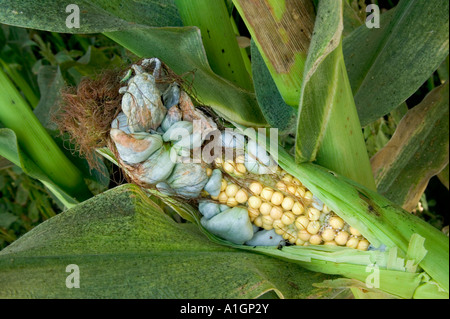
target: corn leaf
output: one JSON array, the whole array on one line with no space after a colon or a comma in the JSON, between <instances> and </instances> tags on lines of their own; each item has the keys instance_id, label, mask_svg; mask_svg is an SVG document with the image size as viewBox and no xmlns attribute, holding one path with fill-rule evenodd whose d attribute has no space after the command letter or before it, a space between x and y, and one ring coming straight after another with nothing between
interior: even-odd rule
<instances>
[{"instance_id":1,"label":"corn leaf","mask_svg":"<svg viewBox=\"0 0 450 319\"><path fill-rule=\"evenodd\" d=\"M449 53L449 22L448 17L449 1L433 0L428 1L416 0L402 0L395 8L381 15L380 28L367 28L364 24L347 37L343 43L345 61L361 124L364 126L388 113L407 99L422 85L439 66Z\"/></svg>"},{"instance_id":2,"label":"corn leaf","mask_svg":"<svg viewBox=\"0 0 450 319\"><path fill-rule=\"evenodd\" d=\"M140 25L151 26L182 26L182 23L173 0L153 0L147 1L143 0L131 1L109 0L99 0L91 1L83 0L75 2L79 9L79 27L69 28L66 23L66 19L73 22L70 16L74 12L72 8L66 11L66 7L74 2L59 0L46 0L42 1L24 0L0 0L0 23L29 28L64 33L95 33L120 30L126 29Z\"/></svg>"},{"instance_id":3,"label":"corn leaf","mask_svg":"<svg viewBox=\"0 0 450 319\"><path fill-rule=\"evenodd\" d=\"M442 171L448 165L449 157L449 82L438 87L428 94L421 103L413 108L403 117L390 141L378 152L372 157L371 162L373 171L379 192L408 211L412 211L416 206L426 187L430 178Z\"/></svg>"},{"instance_id":4,"label":"corn leaf","mask_svg":"<svg viewBox=\"0 0 450 319\"><path fill-rule=\"evenodd\" d=\"M321 165L355 180L370 188L375 189L375 185L370 167L370 163L348 80L343 59L341 43L341 37L343 26L343 12L342 1L320 1L319 9L313 36L306 63L301 93L296 136L296 162L308 162L315 161Z\"/></svg>"},{"instance_id":5,"label":"corn leaf","mask_svg":"<svg viewBox=\"0 0 450 319\"><path fill-rule=\"evenodd\" d=\"M202 43L201 37L198 27L186 27L182 28L140 28L123 31L106 33L106 35L137 55L143 57L157 57L170 66L173 71L181 75L195 70L193 81L193 93L201 103L211 106L214 110L227 119L248 126L266 126L267 124L261 112L254 94L237 87L230 82L216 75L209 66Z\"/></svg>"},{"instance_id":6,"label":"corn leaf","mask_svg":"<svg viewBox=\"0 0 450 319\"><path fill-rule=\"evenodd\" d=\"M241 251L212 243L192 224L179 224L169 217L136 186L124 185L101 194L41 224L0 252L0 297L5 298L198 298L255 298L271 290L276 292L278 296L288 298L327 297L331 291L313 287L314 284L334 277L312 273L288 262L256 254ZM80 289L66 289L66 266L74 263L80 268Z\"/></svg>"},{"instance_id":7,"label":"corn leaf","mask_svg":"<svg viewBox=\"0 0 450 319\"><path fill-rule=\"evenodd\" d=\"M255 91L258 103L265 118L271 127L279 128L280 133L294 133L297 113L295 109L285 103L275 84L267 67L253 40L251 43L252 69L253 79L255 87Z\"/></svg>"},{"instance_id":8,"label":"corn leaf","mask_svg":"<svg viewBox=\"0 0 450 319\"><path fill-rule=\"evenodd\" d=\"M27 174L34 178L39 179L46 187L50 189L55 196L62 202L65 207L69 208L74 206L79 202L67 194L54 183L34 162L31 158L22 151L18 143L16 135L13 131L7 128L0 128L0 154L7 159L22 169Z\"/></svg>"},{"instance_id":9,"label":"corn leaf","mask_svg":"<svg viewBox=\"0 0 450 319\"><path fill-rule=\"evenodd\" d=\"M233 0L234 4L245 23L261 55L267 66L278 89L286 104L298 108L303 71L314 24L314 7L311 0L302 0L298 1L286 0L267 1L263 0L250 1L242 0Z\"/></svg>"}]
</instances>

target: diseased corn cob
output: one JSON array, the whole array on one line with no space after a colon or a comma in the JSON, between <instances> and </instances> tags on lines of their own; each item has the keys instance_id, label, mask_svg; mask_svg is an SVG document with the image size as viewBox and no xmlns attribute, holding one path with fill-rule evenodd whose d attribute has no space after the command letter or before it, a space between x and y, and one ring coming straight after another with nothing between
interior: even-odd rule
<instances>
[{"instance_id":1,"label":"diseased corn cob","mask_svg":"<svg viewBox=\"0 0 450 319\"><path fill-rule=\"evenodd\" d=\"M370 244L358 231L346 223L310 192L299 180L278 167L275 160L255 141L240 134L224 130L220 131L213 120L194 107L188 95L174 82L169 84L157 83L162 71L159 59L144 59L140 65L133 65L134 77L130 71L123 80L127 86L121 88L123 112L112 122L110 135L115 146L120 164L133 180L144 187L154 187L163 193L196 201L202 216L202 225L212 233L234 243L256 246L278 245L285 242L301 246L312 245L336 245L367 250ZM206 136L213 133L220 137L220 148L232 150L233 157L220 155L213 156L214 161L208 162L203 157L197 162L192 162L191 154L207 145ZM200 132L193 130L196 124L201 128ZM154 69L151 75L145 70L150 68Z\"/></svg>"}]
</instances>

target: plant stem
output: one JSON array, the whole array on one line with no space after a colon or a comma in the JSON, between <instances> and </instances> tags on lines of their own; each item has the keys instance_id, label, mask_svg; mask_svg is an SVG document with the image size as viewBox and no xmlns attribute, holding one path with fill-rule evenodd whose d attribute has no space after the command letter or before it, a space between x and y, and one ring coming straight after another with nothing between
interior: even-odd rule
<instances>
[{"instance_id":1,"label":"plant stem","mask_svg":"<svg viewBox=\"0 0 450 319\"><path fill-rule=\"evenodd\" d=\"M0 68L0 87L3 89L0 95L0 122L15 132L20 147L56 185L60 187L63 191L79 200L84 200L92 196L84 182L82 174L76 166L64 155L31 110L20 94L11 82L5 73Z\"/></svg>"}]
</instances>

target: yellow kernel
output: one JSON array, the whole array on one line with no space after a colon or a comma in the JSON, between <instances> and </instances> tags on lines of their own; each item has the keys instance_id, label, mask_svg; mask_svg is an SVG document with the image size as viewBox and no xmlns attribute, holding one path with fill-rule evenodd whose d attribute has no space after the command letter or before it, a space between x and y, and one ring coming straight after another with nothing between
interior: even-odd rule
<instances>
[{"instance_id":1,"label":"yellow kernel","mask_svg":"<svg viewBox=\"0 0 450 319\"><path fill-rule=\"evenodd\" d=\"M298 231L298 238L305 242L306 242L310 239L311 235L312 234L308 233L305 229Z\"/></svg>"},{"instance_id":2,"label":"yellow kernel","mask_svg":"<svg viewBox=\"0 0 450 319\"><path fill-rule=\"evenodd\" d=\"M292 185L288 185L290 186L287 186L287 192L294 195L296 191L296 187Z\"/></svg>"},{"instance_id":3,"label":"yellow kernel","mask_svg":"<svg viewBox=\"0 0 450 319\"><path fill-rule=\"evenodd\" d=\"M281 220L285 225L290 225L294 223L295 221L295 216L292 212L288 211L289 212L286 212L282 215Z\"/></svg>"},{"instance_id":4,"label":"yellow kernel","mask_svg":"<svg viewBox=\"0 0 450 319\"><path fill-rule=\"evenodd\" d=\"M260 195L261 191L262 191L263 187L259 182L254 182L250 184L249 188L251 192L255 195Z\"/></svg>"},{"instance_id":5,"label":"yellow kernel","mask_svg":"<svg viewBox=\"0 0 450 319\"><path fill-rule=\"evenodd\" d=\"M325 245L337 246L336 242L334 240L332 241L325 241L324 244Z\"/></svg>"},{"instance_id":6,"label":"yellow kernel","mask_svg":"<svg viewBox=\"0 0 450 319\"><path fill-rule=\"evenodd\" d=\"M264 224L263 222L262 228L266 230L270 230L273 229L273 226L268 224Z\"/></svg>"},{"instance_id":7,"label":"yellow kernel","mask_svg":"<svg viewBox=\"0 0 450 319\"><path fill-rule=\"evenodd\" d=\"M323 230L322 235L322 237L324 240L326 242L334 240L334 239L336 235L335 230L330 228L326 228L328 229Z\"/></svg>"},{"instance_id":8,"label":"yellow kernel","mask_svg":"<svg viewBox=\"0 0 450 319\"><path fill-rule=\"evenodd\" d=\"M226 205L230 207L234 207L238 205L238 204L237 200L233 197L229 197L226 203Z\"/></svg>"},{"instance_id":9,"label":"yellow kernel","mask_svg":"<svg viewBox=\"0 0 450 319\"><path fill-rule=\"evenodd\" d=\"M260 195L263 200L270 201L272 197L274 190L268 187L264 187L262 190Z\"/></svg>"},{"instance_id":10,"label":"yellow kernel","mask_svg":"<svg viewBox=\"0 0 450 319\"><path fill-rule=\"evenodd\" d=\"M303 216L299 216L296 220L295 223L296 228L300 230L306 229L310 221L309 220L306 216L302 215Z\"/></svg>"},{"instance_id":11,"label":"yellow kernel","mask_svg":"<svg viewBox=\"0 0 450 319\"><path fill-rule=\"evenodd\" d=\"M336 216L331 216L328 221L329 225L335 229L342 229L344 226L344 222L340 217Z\"/></svg>"},{"instance_id":12,"label":"yellow kernel","mask_svg":"<svg viewBox=\"0 0 450 319\"><path fill-rule=\"evenodd\" d=\"M303 214L305 210L303 204L302 204L299 202L295 202L291 210L292 210L292 211L295 215L299 215Z\"/></svg>"},{"instance_id":13,"label":"yellow kernel","mask_svg":"<svg viewBox=\"0 0 450 319\"><path fill-rule=\"evenodd\" d=\"M206 173L209 178L212 174L212 169L208 167L207 169L206 167Z\"/></svg>"},{"instance_id":14,"label":"yellow kernel","mask_svg":"<svg viewBox=\"0 0 450 319\"><path fill-rule=\"evenodd\" d=\"M221 186L221 191L225 191L225 190L227 186L227 181L224 179L222 179Z\"/></svg>"},{"instance_id":15,"label":"yellow kernel","mask_svg":"<svg viewBox=\"0 0 450 319\"><path fill-rule=\"evenodd\" d=\"M366 239L364 239L360 241L357 246L357 249L362 250L367 250L370 244Z\"/></svg>"},{"instance_id":16,"label":"yellow kernel","mask_svg":"<svg viewBox=\"0 0 450 319\"><path fill-rule=\"evenodd\" d=\"M229 184L226 188L225 192L228 197L234 197L239 190L239 186L235 184Z\"/></svg>"},{"instance_id":17,"label":"yellow kernel","mask_svg":"<svg viewBox=\"0 0 450 319\"><path fill-rule=\"evenodd\" d=\"M258 227L262 227L262 218L263 217L259 216L258 217L257 216L253 222L254 225Z\"/></svg>"},{"instance_id":18,"label":"yellow kernel","mask_svg":"<svg viewBox=\"0 0 450 319\"><path fill-rule=\"evenodd\" d=\"M349 235L348 232L344 231L340 231L336 236L335 238L335 242L339 245L343 246L344 245L347 243Z\"/></svg>"},{"instance_id":19,"label":"yellow kernel","mask_svg":"<svg viewBox=\"0 0 450 319\"><path fill-rule=\"evenodd\" d=\"M298 186L301 186L302 184L299 179L294 177L292 180L292 183Z\"/></svg>"},{"instance_id":20,"label":"yellow kernel","mask_svg":"<svg viewBox=\"0 0 450 319\"><path fill-rule=\"evenodd\" d=\"M245 156L243 155L238 155L236 158L236 163L239 164L243 164L245 161Z\"/></svg>"},{"instance_id":21,"label":"yellow kernel","mask_svg":"<svg viewBox=\"0 0 450 319\"><path fill-rule=\"evenodd\" d=\"M272 225L276 233L280 235L283 235L284 232L286 232L285 225L279 220L274 220Z\"/></svg>"},{"instance_id":22,"label":"yellow kernel","mask_svg":"<svg viewBox=\"0 0 450 319\"><path fill-rule=\"evenodd\" d=\"M291 175L286 173L282 178L282 182L283 181L287 183L291 183L293 178Z\"/></svg>"},{"instance_id":23,"label":"yellow kernel","mask_svg":"<svg viewBox=\"0 0 450 319\"><path fill-rule=\"evenodd\" d=\"M318 233L321 227L320 222L316 221L311 221L308 225L306 229L309 233L313 235Z\"/></svg>"},{"instance_id":24,"label":"yellow kernel","mask_svg":"<svg viewBox=\"0 0 450 319\"><path fill-rule=\"evenodd\" d=\"M239 163L237 164L236 165L236 171L242 174L245 174L246 172L246 168L244 164L240 163Z\"/></svg>"},{"instance_id":25,"label":"yellow kernel","mask_svg":"<svg viewBox=\"0 0 450 319\"><path fill-rule=\"evenodd\" d=\"M263 217L262 215L262 220L263 224L270 225L272 225L274 221L272 217L269 215L264 215Z\"/></svg>"},{"instance_id":26,"label":"yellow kernel","mask_svg":"<svg viewBox=\"0 0 450 319\"><path fill-rule=\"evenodd\" d=\"M248 211L249 217L254 219L260 215L260 213L258 209L250 208L248 208Z\"/></svg>"},{"instance_id":27,"label":"yellow kernel","mask_svg":"<svg viewBox=\"0 0 450 319\"><path fill-rule=\"evenodd\" d=\"M283 210L278 206L273 206L270 212L270 217L274 220L280 220L283 214Z\"/></svg>"},{"instance_id":28,"label":"yellow kernel","mask_svg":"<svg viewBox=\"0 0 450 319\"><path fill-rule=\"evenodd\" d=\"M312 200L313 199L313 195L310 191L306 191L305 196L304 194L304 198L308 200Z\"/></svg>"},{"instance_id":29,"label":"yellow kernel","mask_svg":"<svg viewBox=\"0 0 450 319\"><path fill-rule=\"evenodd\" d=\"M235 172L235 168L234 167L230 162L230 161L227 160L223 165L223 168L227 173L232 174Z\"/></svg>"},{"instance_id":30,"label":"yellow kernel","mask_svg":"<svg viewBox=\"0 0 450 319\"><path fill-rule=\"evenodd\" d=\"M309 242L313 245L318 245L322 243L322 237L320 235L316 234L315 234L310 237Z\"/></svg>"},{"instance_id":31,"label":"yellow kernel","mask_svg":"<svg viewBox=\"0 0 450 319\"><path fill-rule=\"evenodd\" d=\"M282 202L281 205L283 209L289 211L293 208L295 201L290 197L285 197Z\"/></svg>"},{"instance_id":32,"label":"yellow kernel","mask_svg":"<svg viewBox=\"0 0 450 319\"><path fill-rule=\"evenodd\" d=\"M274 192L271 198L271 201L273 205L278 206L282 203L284 199L284 195L280 192L276 191L277 192Z\"/></svg>"},{"instance_id":33,"label":"yellow kernel","mask_svg":"<svg viewBox=\"0 0 450 319\"><path fill-rule=\"evenodd\" d=\"M350 237L347 242L346 245L347 247L352 248L357 248L359 241L359 239L355 237Z\"/></svg>"},{"instance_id":34,"label":"yellow kernel","mask_svg":"<svg viewBox=\"0 0 450 319\"><path fill-rule=\"evenodd\" d=\"M228 199L228 197L225 192L221 192L219 195L219 199L218 197L219 202L223 204L227 203Z\"/></svg>"},{"instance_id":35,"label":"yellow kernel","mask_svg":"<svg viewBox=\"0 0 450 319\"><path fill-rule=\"evenodd\" d=\"M325 204L324 205L322 211L323 213L327 214L331 212L330 208Z\"/></svg>"},{"instance_id":36,"label":"yellow kernel","mask_svg":"<svg viewBox=\"0 0 450 319\"><path fill-rule=\"evenodd\" d=\"M309 207L308 210L308 218L312 221L314 221L319 220L321 213L319 210L313 207Z\"/></svg>"},{"instance_id":37,"label":"yellow kernel","mask_svg":"<svg viewBox=\"0 0 450 319\"><path fill-rule=\"evenodd\" d=\"M296 188L295 192L295 196L302 198L304 198L306 193L306 190L302 187L300 186Z\"/></svg>"},{"instance_id":38,"label":"yellow kernel","mask_svg":"<svg viewBox=\"0 0 450 319\"><path fill-rule=\"evenodd\" d=\"M286 184L284 182L280 181L276 184L276 188L281 191L286 191Z\"/></svg>"},{"instance_id":39,"label":"yellow kernel","mask_svg":"<svg viewBox=\"0 0 450 319\"><path fill-rule=\"evenodd\" d=\"M361 236L361 234L358 230L353 227L350 227L349 230L352 235L357 236Z\"/></svg>"},{"instance_id":40,"label":"yellow kernel","mask_svg":"<svg viewBox=\"0 0 450 319\"><path fill-rule=\"evenodd\" d=\"M218 200L219 196L211 196L211 199L216 200Z\"/></svg>"},{"instance_id":41,"label":"yellow kernel","mask_svg":"<svg viewBox=\"0 0 450 319\"><path fill-rule=\"evenodd\" d=\"M218 157L214 159L215 165L218 167L222 167L223 163L223 162L222 158Z\"/></svg>"},{"instance_id":42,"label":"yellow kernel","mask_svg":"<svg viewBox=\"0 0 450 319\"><path fill-rule=\"evenodd\" d=\"M248 194L247 193L244 189L241 189L236 193L235 198L238 203L242 204L246 202L247 202L248 198Z\"/></svg>"},{"instance_id":43,"label":"yellow kernel","mask_svg":"<svg viewBox=\"0 0 450 319\"><path fill-rule=\"evenodd\" d=\"M250 208L259 209L262 203L261 199L257 196L251 196L248 200L248 205Z\"/></svg>"},{"instance_id":44,"label":"yellow kernel","mask_svg":"<svg viewBox=\"0 0 450 319\"><path fill-rule=\"evenodd\" d=\"M301 239L297 237L297 239L295 243L295 245L303 246L305 243L306 242Z\"/></svg>"},{"instance_id":45,"label":"yellow kernel","mask_svg":"<svg viewBox=\"0 0 450 319\"><path fill-rule=\"evenodd\" d=\"M265 202L263 203L262 203L259 209L262 215L269 215L271 210L272 210L272 205L269 203Z\"/></svg>"}]
</instances>

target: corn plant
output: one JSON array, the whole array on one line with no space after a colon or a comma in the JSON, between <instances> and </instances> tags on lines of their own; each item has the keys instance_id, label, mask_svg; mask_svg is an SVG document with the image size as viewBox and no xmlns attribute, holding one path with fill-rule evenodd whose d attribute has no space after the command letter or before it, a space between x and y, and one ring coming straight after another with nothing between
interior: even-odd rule
<instances>
[{"instance_id":1,"label":"corn plant","mask_svg":"<svg viewBox=\"0 0 450 319\"><path fill-rule=\"evenodd\" d=\"M40 2L26 1L0 1L0 23L59 33L81 34L102 33L138 58L80 81L77 87L62 92L56 128L67 136L94 169L106 168L98 155L119 167L130 183L104 191L93 190L87 174L58 145L33 112L37 97L29 83L7 68L0 69L0 123L0 154L31 176L39 180L69 209L41 224L0 252L0 293L3 297L220 298L255 298L271 292L283 298L334 298L349 290L358 298L448 298L449 237L412 213L431 178L438 174L448 187L448 1L402 0L393 8L366 22L365 9L359 1L331 0L274 1L170 0L124 2L123 1L79 1L70 14L65 1ZM370 159L364 135L371 124L387 116L399 117L394 134ZM440 82L417 106L406 111L404 103L435 71ZM81 269L80 289L68 289L66 267L74 264ZM243 46L238 21L244 24L251 37ZM202 152L213 149L209 163ZM192 161L197 151L202 154L199 162Z\"/></svg>"}]
</instances>

